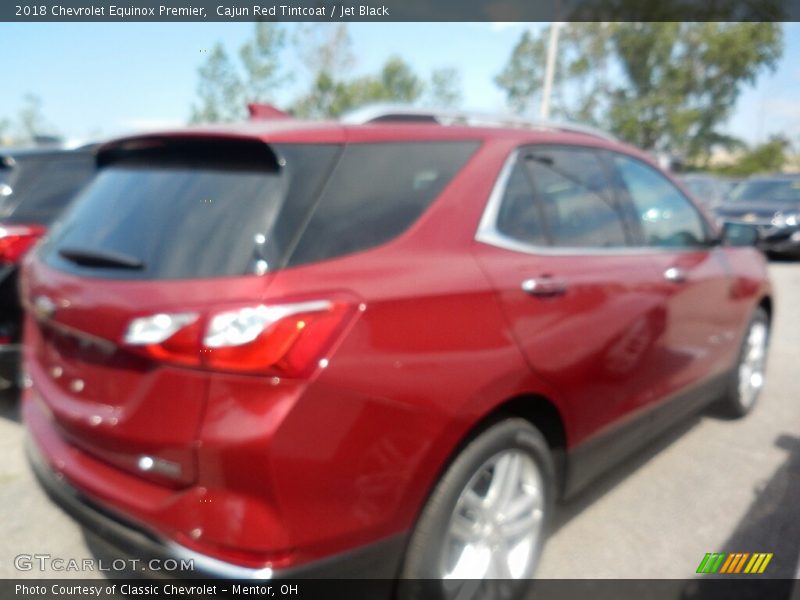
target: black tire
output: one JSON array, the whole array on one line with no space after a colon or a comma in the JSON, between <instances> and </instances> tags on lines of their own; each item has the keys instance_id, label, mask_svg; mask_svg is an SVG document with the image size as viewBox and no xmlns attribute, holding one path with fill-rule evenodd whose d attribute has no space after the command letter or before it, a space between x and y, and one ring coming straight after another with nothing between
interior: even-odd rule
<instances>
[{"instance_id":1,"label":"black tire","mask_svg":"<svg viewBox=\"0 0 800 600\"><path fill-rule=\"evenodd\" d=\"M737 361L729 377L726 390L718 405L723 415L729 418L741 418L751 412L757 403L761 388L755 391L752 398L748 398L747 394L743 394L740 384L741 376L741 367L749 351L749 340L754 328L765 327L766 334L764 352L764 369L766 365L766 353L768 349L770 330L770 322L768 314L762 307L757 307L754 312L746 330L737 357ZM764 376L762 373L762 381Z\"/></svg>"},{"instance_id":2,"label":"black tire","mask_svg":"<svg viewBox=\"0 0 800 600\"><path fill-rule=\"evenodd\" d=\"M543 435L527 421L520 418L508 418L492 425L474 437L455 458L441 477L422 511L409 541L398 587L398 597L402 600L459 598L518 598L529 587L548 529L554 499L555 483L554 465L548 445ZM541 507L536 509L541 518L539 529L524 577L517 580L463 580L446 582L442 580L442 566L446 550L446 535L458 501L466 487L486 472L486 465L509 451L528 467L535 464L541 484Z\"/></svg>"}]
</instances>

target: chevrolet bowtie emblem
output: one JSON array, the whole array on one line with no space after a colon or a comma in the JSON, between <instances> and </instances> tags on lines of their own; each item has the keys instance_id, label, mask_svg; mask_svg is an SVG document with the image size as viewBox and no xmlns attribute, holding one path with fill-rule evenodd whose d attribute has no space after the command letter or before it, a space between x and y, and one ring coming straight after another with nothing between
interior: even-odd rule
<instances>
[{"instance_id":1,"label":"chevrolet bowtie emblem","mask_svg":"<svg viewBox=\"0 0 800 600\"><path fill-rule=\"evenodd\" d=\"M754 213L748 213L743 216L743 220L748 222L752 222L756 220L758 216Z\"/></svg>"}]
</instances>

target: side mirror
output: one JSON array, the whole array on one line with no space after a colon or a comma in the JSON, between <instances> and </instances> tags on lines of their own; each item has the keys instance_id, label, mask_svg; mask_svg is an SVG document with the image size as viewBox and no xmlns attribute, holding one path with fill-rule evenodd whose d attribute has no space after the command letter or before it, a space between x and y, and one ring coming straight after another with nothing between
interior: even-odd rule
<instances>
[{"instance_id":1,"label":"side mirror","mask_svg":"<svg viewBox=\"0 0 800 600\"><path fill-rule=\"evenodd\" d=\"M761 240L761 236L757 228L751 225L727 222L723 224L721 239L723 245L736 247L751 246L757 246Z\"/></svg>"}]
</instances>

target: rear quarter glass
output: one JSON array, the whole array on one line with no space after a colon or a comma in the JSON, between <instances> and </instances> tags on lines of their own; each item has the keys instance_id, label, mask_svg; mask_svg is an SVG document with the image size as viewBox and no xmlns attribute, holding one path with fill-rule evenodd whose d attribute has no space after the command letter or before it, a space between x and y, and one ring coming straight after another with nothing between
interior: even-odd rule
<instances>
[{"instance_id":1,"label":"rear quarter glass","mask_svg":"<svg viewBox=\"0 0 800 600\"><path fill-rule=\"evenodd\" d=\"M322 195L308 225L291 255L289 265L306 264L349 254L375 247L390 241L405 231L420 217L478 148L479 143L474 141L443 142L365 143L347 146Z\"/></svg>"}]
</instances>

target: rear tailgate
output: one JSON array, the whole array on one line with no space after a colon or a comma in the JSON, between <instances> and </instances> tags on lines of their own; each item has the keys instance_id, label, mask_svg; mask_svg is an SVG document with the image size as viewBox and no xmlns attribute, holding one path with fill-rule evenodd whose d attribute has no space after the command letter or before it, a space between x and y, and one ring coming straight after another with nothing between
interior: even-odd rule
<instances>
[{"instance_id":1,"label":"rear tailgate","mask_svg":"<svg viewBox=\"0 0 800 600\"><path fill-rule=\"evenodd\" d=\"M149 282L101 282L81 279L38 264L29 269L26 283L29 313L26 325L27 367L36 387L35 391L64 437L78 447L117 466L166 483L189 484L195 479L195 446L205 406L209 375L203 371L159 363L125 349L120 343L131 319L138 315L173 311L176 307L201 309L198 299L208 296L209 281L201 280L153 284ZM242 292L260 296L270 277L240 279L237 285L213 286L215 302L238 301Z\"/></svg>"},{"instance_id":2,"label":"rear tailgate","mask_svg":"<svg viewBox=\"0 0 800 600\"><path fill-rule=\"evenodd\" d=\"M303 222L340 148L333 145L284 145L279 152L256 138L180 138L148 137L123 140L102 148L98 155L99 171L25 267L22 293L27 309L25 355L34 390L65 439L97 457L142 476L174 485L187 485L196 479L196 449L207 396L209 374L200 368L200 351L181 346L183 363L165 359L163 354L143 352L151 342L132 342L129 335L134 320L155 321L189 315L199 326L208 307L259 301ZM180 337L173 329L164 340Z\"/></svg>"}]
</instances>

